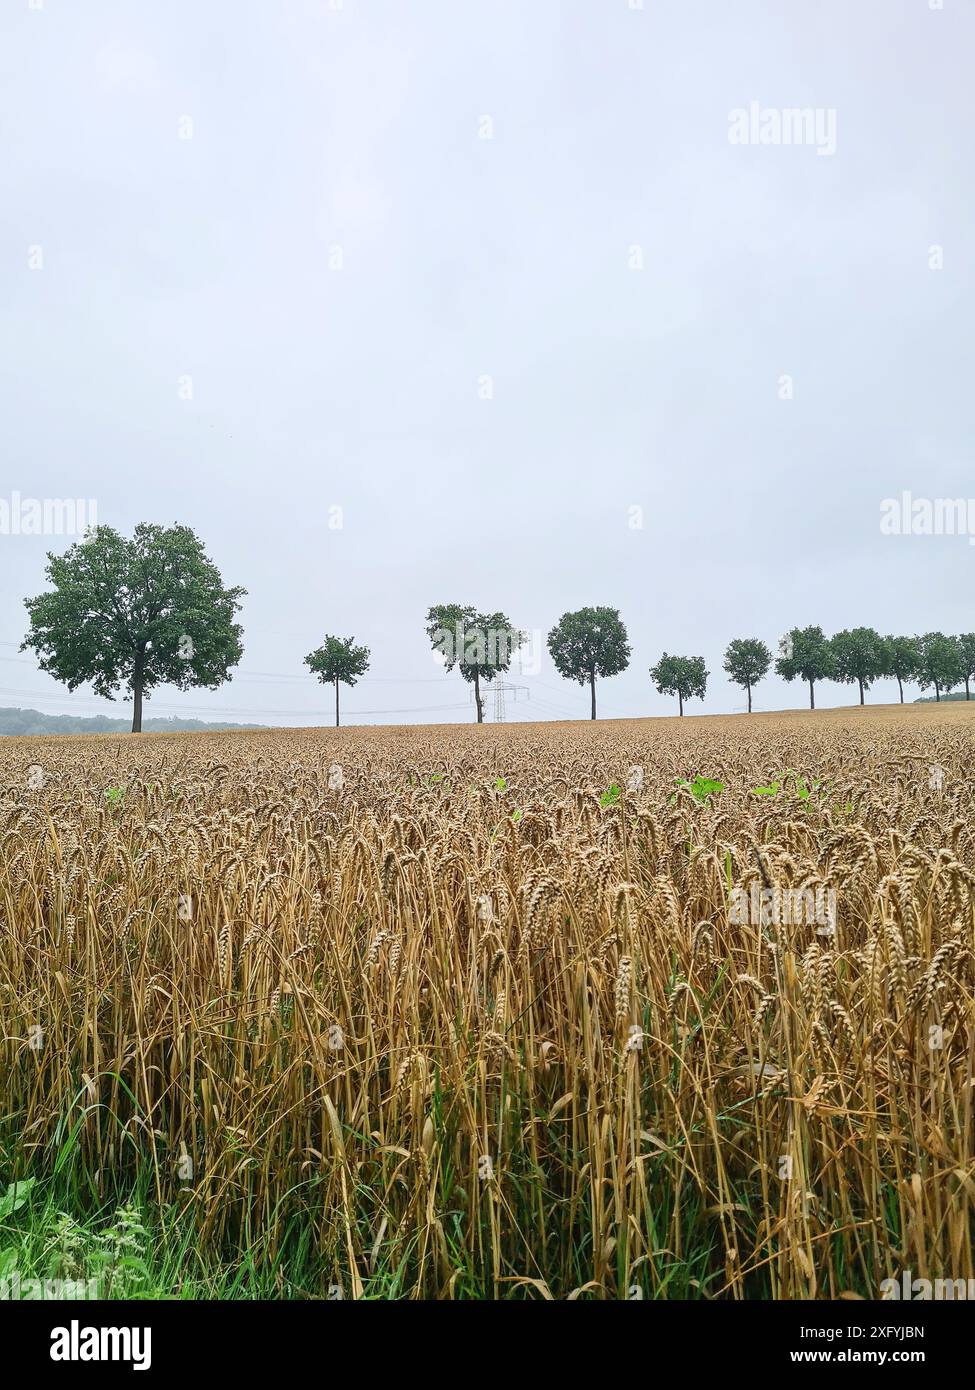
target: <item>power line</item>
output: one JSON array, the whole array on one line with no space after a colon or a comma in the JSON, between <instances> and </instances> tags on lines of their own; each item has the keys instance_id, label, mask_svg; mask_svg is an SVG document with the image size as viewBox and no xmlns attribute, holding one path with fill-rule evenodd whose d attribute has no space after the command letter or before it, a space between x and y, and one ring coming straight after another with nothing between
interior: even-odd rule
<instances>
[{"instance_id":1,"label":"power line","mask_svg":"<svg viewBox=\"0 0 975 1390\"><path fill-rule=\"evenodd\" d=\"M269 709L249 707L215 708L210 706L161 704L152 701L152 708L162 712L180 715L206 714L218 719L226 715L241 715L287 717L296 716L322 717L323 709ZM534 675L524 675L524 680L534 682L530 687L519 687L534 694L534 703L541 713L561 719L581 718L582 703L569 707L537 695L536 686L563 697L570 692L556 688ZM75 711L82 702L98 713L108 713L103 706L113 703L96 696L50 695L21 688L9 687L0 690L0 694L26 696L39 703L69 705ZM457 711L468 708L468 704L453 703L440 705L346 711L347 718ZM279 682L299 682L306 685L311 675L259 671L243 668L234 672L233 679L242 683ZM356 684L408 685L427 684L456 687L450 677L442 675L437 677L365 677ZM36 670L36 662L30 657L0 655L0 661L32 665ZM600 703L607 713L629 718L641 716ZM19 643L0 639L0 646L18 649ZM520 719L515 722L534 722Z\"/></svg>"},{"instance_id":2,"label":"power line","mask_svg":"<svg viewBox=\"0 0 975 1390\"><path fill-rule=\"evenodd\" d=\"M309 716L319 718L323 715L324 707L317 707L313 709L280 709L233 707L214 708L210 706L186 704L176 705L146 700L147 707L169 713L181 714L202 713L219 717L232 714L241 715ZM365 715L424 713L468 709L467 703L452 703L429 706L347 711L349 717ZM47 695L27 689L12 687L0 687L0 696L18 695L46 704L65 704L66 697L55 695ZM71 697L73 708L82 703L92 708L98 701L98 713L107 713L101 705L114 703L105 701L96 696ZM129 700L121 700L119 704L126 704Z\"/></svg>"}]
</instances>

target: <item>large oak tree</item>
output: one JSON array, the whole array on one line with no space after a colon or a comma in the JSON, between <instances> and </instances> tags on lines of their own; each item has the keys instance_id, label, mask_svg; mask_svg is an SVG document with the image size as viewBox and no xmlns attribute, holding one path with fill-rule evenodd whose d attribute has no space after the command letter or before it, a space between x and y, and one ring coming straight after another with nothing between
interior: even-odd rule
<instances>
[{"instance_id":1,"label":"large oak tree","mask_svg":"<svg viewBox=\"0 0 975 1390\"><path fill-rule=\"evenodd\" d=\"M192 528L142 523L129 539L109 526L99 526L61 555L49 554L46 574L53 588L25 601L31 627L20 648L35 650L41 667L72 690L89 681L98 695L111 700L122 686L133 694L132 733L141 732L143 696L158 684L215 689L226 680L242 656L241 627L235 620L244 588L227 588Z\"/></svg>"}]
</instances>

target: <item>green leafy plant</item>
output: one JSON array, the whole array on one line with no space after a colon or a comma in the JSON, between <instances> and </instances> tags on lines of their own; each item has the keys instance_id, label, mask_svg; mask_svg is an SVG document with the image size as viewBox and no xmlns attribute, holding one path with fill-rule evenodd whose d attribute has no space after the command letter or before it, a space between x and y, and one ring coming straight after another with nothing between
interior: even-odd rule
<instances>
[{"instance_id":1,"label":"green leafy plant","mask_svg":"<svg viewBox=\"0 0 975 1390\"><path fill-rule=\"evenodd\" d=\"M4 1195L0 1197L0 1221L6 1220L10 1216L22 1208L27 1202L36 1181L32 1176L13 1183L9 1184Z\"/></svg>"},{"instance_id":2,"label":"green leafy plant","mask_svg":"<svg viewBox=\"0 0 975 1390\"><path fill-rule=\"evenodd\" d=\"M813 794L826 789L829 784L827 780L819 779L807 779L792 769L786 769L780 776L767 785L756 787L750 790L752 795L761 796L776 795L791 783L793 793L802 800L808 800Z\"/></svg>"},{"instance_id":3,"label":"green leafy plant","mask_svg":"<svg viewBox=\"0 0 975 1390\"><path fill-rule=\"evenodd\" d=\"M615 804L618 800L621 794L621 790L618 784L613 783L600 795L600 805L604 807Z\"/></svg>"},{"instance_id":4,"label":"green leafy plant","mask_svg":"<svg viewBox=\"0 0 975 1390\"><path fill-rule=\"evenodd\" d=\"M705 777L698 773L693 780L682 778L674 779L677 786L687 788L698 802L702 803L706 802L708 797L720 793L724 788L724 783L718 780ZM675 794L671 801L677 799Z\"/></svg>"}]
</instances>

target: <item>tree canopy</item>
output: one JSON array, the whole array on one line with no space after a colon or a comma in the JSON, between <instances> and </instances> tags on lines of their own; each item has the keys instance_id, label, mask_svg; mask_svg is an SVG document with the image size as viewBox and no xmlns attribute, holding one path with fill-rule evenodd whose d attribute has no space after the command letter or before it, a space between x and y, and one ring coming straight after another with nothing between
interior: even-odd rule
<instances>
[{"instance_id":1,"label":"tree canopy","mask_svg":"<svg viewBox=\"0 0 975 1390\"><path fill-rule=\"evenodd\" d=\"M920 639L915 636L898 636L888 635L884 640L886 657L884 674L898 680L900 703L904 703L903 682L916 680L921 661L921 648Z\"/></svg>"},{"instance_id":2,"label":"tree canopy","mask_svg":"<svg viewBox=\"0 0 975 1390\"><path fill-rule=\"evenodd\" d=\"M725 653L724 669L734 683L743 687L747 693L747 707L750 714L752 709L752 688L767 674L772 660L770 651L766 644L758 639L735 639L729 645Z\"/></svg>"},{"instance_id":3,"label":"tree canopy","mask_svg":"<svg viewBox=\"0 0 975 1390\"><path fill-rule=\"evenodd\" d=\"M339 727L339 682L354 686L357 680L369 667L369 649L364 646L355 646L353 637L343 639L327 634L324 641L320 647L305 657L305 664L324 683L333 684L335 689L335 725Z\"/></svg>"},{"instance_id":4,"label":"tree canopy","mask_svg":"<svg viewBox=\"0 0 975 1390\"><path fill-rule=\"evenodd\" d=\"M582 684L589 683L591 692L591 718L596 719L596 677L610 677L621 673L629 665L630 649L626 628L617 609L605 607L587 607L563 614L548 636L548 648L556 668L562 676Z\"/></svg>"},{"instance_id":5,"label":"tree canopy","mask_svg":"<svg viewBox=\"0 0 975 1390\"><path fill-rule=\"evenodd\" d=\"M111 700L122 686L133 693L132 732L141 732L143 695L159 684L215 689L226 680L242 656L241 627L235 620L244 588L227 588L192 528L176 525L168 528L142 522L128 539L109 526L99 526L61 555L49 554L46 573L53 588L25 602L31 627L20 648L35 650L41 667L72 690L89 681L98 695Z\"/></svg>"},{"instance_id":6,"label":"tree canopy","mask_svg":"<svg viewBox=\"0 0 975 1390\"><path fill-rule=\"evenodd\" d=\"M955 638L958 645L961 665L961 677L964 681L966 701L971 699L970 686L972 678L975 674L975 633L964 633Z\"/></svg>"},{"instance_id":7,"label":"tree canopy","mask_svg":"<svg viewBox=\"0 0 975 1390\"><path fill-rule=\"evenodd\" d=\"M483 700L480 687L481 681L490 681L510 668L512 656L524 639L505 614L499 612L485 614L472 607L455 604L433 605L428 611L426 630L433 648L442 658L447 672L458 666L463 679L473 684L478 723L483 722Z\"/></svg>"},{"instance_id":8,"label":"tree canopy","mask_svg":"<svg viewBox=\"0 0 975 1390\"><path fill-rule=\"evenodd\" d=\"M953 686L961 683L964 677L962 656L959 645L954 639L939 632L930 632L919 638L920 661L917 673L918 683L922 689L934 687L936 700L940 701L942 692L950 691Z\"/></svg>"},{"instance_id":9,"label":"tree canopy","mask_svg":"<svg viewBox=\"0 0 975 1390\"><path fill-rule=\"evenodd\" d=\"M876 680L887 674L889 667L889 654L883 638L873 628L859 627L854 629L840 631L832 637L830 644L833 661L833 678L841 682L858 684L861 706L865 703L864 692Z\"/></svg>"},{"instance_id":10,"label":"tree canopy","mask_svg":"<svg viewBox=\"0 0 975 1390\"><path fill-rule=\"evenodd\" d=\"M683 716L683 704L685 700L694 697L704 699L708 674L703 657L672 656L665 652L656 666L650 669L650 674L659 693L676 694L679 702L679 714Z\"/></svg>"},{"instance_id":11,"label":"tree canopy","mask_svg":"<svg viewBox=\"0 0 975 1390\"><path fill-rule=\"evenodd\" d=\"M942 632L925 632L924 637L918 638L919 656L917 675L918 684L922 691L933 687L937 701L955 685L960 685L964 677L964 664L961 659L961 650L954 638L948 637Z\"/></svg>"},{"instance_id":12,"label":"tree canopy","mask_svg":"<svg viewBox=\"0 0 975 1390\"><path fill-rule=\"evenodd\" d=\"M815 708L814 686L816 681L832 677L834 661L830 643L819 626L809 626L803 629L792 628L780 642L781 655L776 662L776 672L789 683L798 676L808 683L810 695L810 709Z\"/></svg>"}]
</instances>

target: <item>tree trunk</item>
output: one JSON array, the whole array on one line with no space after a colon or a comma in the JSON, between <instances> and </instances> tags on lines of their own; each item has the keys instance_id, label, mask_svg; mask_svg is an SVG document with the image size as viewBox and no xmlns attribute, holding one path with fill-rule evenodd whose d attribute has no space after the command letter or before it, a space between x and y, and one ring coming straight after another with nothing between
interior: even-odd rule
<instances>
[{"instance_id":1,"label":"tree trunk","mask_svg":"<svg viewBox=\"0 0 975 1390\"><path fill-rule=\"evenodd\" d=\"M339 728L339 680L336 676L335 683L335 726Z\"/></svg>"},{"instance_id":2,"label":"tree trunk","mask_svg":"<svg viewBox=\"0 0 975 1390\"><path fill-rule=\"evenodd\" d=\"M898 676L898 682L900 698L900 703L904 704L904 698L902 682L900 677Z\"/></svg>"},{"instance_id":3,"label":"tree trunk","mask_svg":"<svg viewBox=\"0 0 975 1390\"><path fill-rule=\"evenodd\" d=\"M810 679L808 683L810 692L810 709L815 710L814 693L814 680Z\"/></svg>"},{"instance_id":4,"label":"tree trunk","mask_svg":"<svg viewBox=\"0 0 975 1390\"><path fill-rule=\"evenodd\" d=\"M863 679L858 677L860 698L860 706L864 705L864 688Z\"/></svg>"},{"instance_id":5,"label":"tree trunk","mask_svg":"<svg viewBox=\"0 0 975 1390\"><path fill-rule=\"evenodd\" d=\"M970 674L966 674L965 679L966 701L970 700L970 692L969 688Z\"/></svg>"},{"instance_id":6,"label":"tree trunk","mask_svg":"<svg viewBox=\"0 0 975 1390\"><path fill-rule=\"evenodd\" d=\"M474 687L478 724L483 723L483 708L479 685L479 674L475 667L474 676Z\"/></svg>"},{"instance_id":7,"label":"tree trunk","mask_svg":"<svg viewBox=\"0 0 975 1390\"><path fill-rule=\"evenodd\" d=\"M682 718L683 714L683 709L682 692L678 689L679 710L679 714Z\"/></svg>"},{"instance_id":8,"label":"tree trunk","mask_svg":"<svg viewBox=\"0 0 975 1390\"><path fill-rule=\"evenodd\" d=\"M936 697L936 701L940 703L940 687L938 683L939 682L935 682Z\"/></svg>"},{"instance_id":9,"label":"tree trunk","mask_svg":"<svg viewBox=\"0 0 975 1390\"><path fill-rule=\"evenodd\" d=\"M591 719L596 720L596 704L595 681L595 671L590 671L591 697Z\"/></svg>"},{"instance_id":10,"label":"tree trunk","mask_svg":"<svg viewBox=\"0 0 975 1390\"><path fill-rule=\"evenodd\" d=\"M747 700L747 708L749 715L752 711L752 700L750 683L746 682Z\"/></svg>"},{"instance_id":11,"label":"tree trunk","mask_svg":"<svg viewBox=\"0 0 975 1390\"><path fill-rule=\"evenodd\" d=\"M132 677L133 699L133 706L132 733L142 733L142 718L144 675L144 652L140 650L136 655Z\"/></svg>"}]
</instances>

